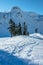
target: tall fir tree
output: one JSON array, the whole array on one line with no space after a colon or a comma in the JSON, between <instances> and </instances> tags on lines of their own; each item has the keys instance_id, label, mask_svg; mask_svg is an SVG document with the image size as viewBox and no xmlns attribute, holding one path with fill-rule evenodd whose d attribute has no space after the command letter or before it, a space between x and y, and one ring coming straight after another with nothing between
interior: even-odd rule
<instances>
[{"instance_id":1,"label":"tall fir tree","mask_svg":"<svg viewBox=\"0 0 43 65\"><path fill-rule=\"evenodd\" d=\"M36 28L35 31L35 33L38 33L38 28Z\"/></svg>"},{"instance_id":2,"label":"tall fir tree","mask_svg":"<svg viewBox=\"0 0 43 65\"><path fill-rule=\"evenodd\" d=\"M11 19L10 18L9 24L9 28L8 28L10 32L11 36L12 37L15 33L15 24L13 20Z\"/></svg>"},{"instance_id":3,"label":"tall fir tree","mask_svg":"<svg viewBox=\"0 0 43 65\"><path fill-rule=\"evenodd\" d=\"M20 23L19 21L18 28L18 35L22 35L22 28Z\"/></svg>"},{"instance_id":4,"label":"tall fir tree","mask_svg":"<svg viewBox=\"0 0 43 65\"><path fill-rule=\"evenodd\" d=\"M27 33L27 27L25 21L23 24L23 35L26 35Z\"/></svg>"}]
</instances>

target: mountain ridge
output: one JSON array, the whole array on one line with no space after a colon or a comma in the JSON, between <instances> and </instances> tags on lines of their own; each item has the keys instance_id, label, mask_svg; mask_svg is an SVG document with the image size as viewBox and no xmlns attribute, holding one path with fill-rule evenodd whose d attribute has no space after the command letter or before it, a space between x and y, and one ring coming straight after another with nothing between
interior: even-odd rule
<instances>
[{"instance_id":1,"label":"mountain ridge","mask_svg":"<svg viewBox=\"0 0 43 65\"><path fill-rule=\"evenodd\" d=\"M26 12L22 10L18 7L13 7L10 12L3 12L1 13L0 11L0 37L9 37L10 35L10 33L8 29L9 25L9 20L11 19L17 24L20 22L22 26L24 21L25 23L26 21L26 25L27 23L29 33L32 33L30 34L34 33L36 28L38 28L38 33L43 34L43 15L40 15L34 12Z\"/></svg>"}]
</instances>

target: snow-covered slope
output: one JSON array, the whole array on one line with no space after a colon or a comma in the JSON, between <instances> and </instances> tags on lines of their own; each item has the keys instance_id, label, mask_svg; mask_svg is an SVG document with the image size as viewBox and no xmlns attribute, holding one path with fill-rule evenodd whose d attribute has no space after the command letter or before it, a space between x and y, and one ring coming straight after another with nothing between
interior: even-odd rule
<instances>
[{"instance_id":1,"label":"snow-covered slope","mask_svg":"<svg viewBox=\"0 0 43 65\"><path fill-rule=\"evenodd\" d=\"M30 37L26 36L17 36L10 38L11 37L5 38L0 38L0 65L39 65L43 65L43 36L42 36L39 34L34 34L32 35L28 36ZM5 64L3 64L3 63L4 63ZM8 64L6 64L6 63L7 63Z\"/></svg>"},{"instance_id":2,"label":"snow-covered slope","mask_svg":"<svg viewBox=\"0 0 43 65\"><path fill-rule=\"evenodd\" d=\"M3 12L0 12L0 37L10 36L10 34L8 30L9 24L9 20L11 19L17 24L20 22L23 26L23 22L26 22L28 29L29 33L34 33L36 28L38 28L38 32L42 34L43 34L43 15L40 15L34 12L28 12L22 11L19 7L15 6L17 7L13 7L10 12L5 12L7 13Z\"/></svg>"}]
</instances>

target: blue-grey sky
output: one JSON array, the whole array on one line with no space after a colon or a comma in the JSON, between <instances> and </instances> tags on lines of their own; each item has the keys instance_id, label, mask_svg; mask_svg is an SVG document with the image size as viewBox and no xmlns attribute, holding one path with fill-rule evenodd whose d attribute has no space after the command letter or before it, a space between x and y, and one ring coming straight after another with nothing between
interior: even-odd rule
<instances>
[{"instance_id":1,"label":"blue-grey sky","mask_svg":"<svg viewBox=\"0 0 43 65\"><path fill-rule=\"evenodd\" d=\"M43 14L43 0L0 0L0 12L3 11L7 11L12 10L10 9L14 6L18 6L24 11L31 11L35 12L39 14Z\"/></svg>"}]
</instances>

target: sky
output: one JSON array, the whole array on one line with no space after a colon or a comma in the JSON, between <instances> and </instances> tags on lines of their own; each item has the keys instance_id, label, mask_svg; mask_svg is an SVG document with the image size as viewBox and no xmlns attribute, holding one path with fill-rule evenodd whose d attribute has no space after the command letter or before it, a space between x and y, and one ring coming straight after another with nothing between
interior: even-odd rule
<instances>
[{"instance_id":1,"label":"sky","mask_svg":"<svg viewBox=\"0 0 43 65\"><path fill-rule=\"evenodd\" d=\"M0 12L5 12L10 11L12 7L16 6L20 7L23 11L26 11L31 12L29 11L35 12L39 14L43 14L43 0L0 0Z\"/></svg>"}]
</instances>

